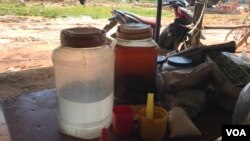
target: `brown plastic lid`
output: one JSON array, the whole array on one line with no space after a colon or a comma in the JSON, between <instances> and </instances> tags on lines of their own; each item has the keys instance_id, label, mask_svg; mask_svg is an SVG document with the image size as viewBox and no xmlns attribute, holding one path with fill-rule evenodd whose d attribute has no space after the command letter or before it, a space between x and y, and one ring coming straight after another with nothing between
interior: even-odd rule
<instances>
[{"instance_id":1,"label":"brown plastic lid","mask_svg":"<svg viewBox=\"0 0 250 141\"><path fill-rule=\"evenodd\" d=\"M106 42L106 36L104 31L97 28L91 27L78 27L74 28L71 28L65 29L61 31L61 45L76 48L85 48L101 46L105 44Z\"/></svg>"},{"instance_id":2,"label":"brown plastic lid","mask_svg":"<svg viewBox=\"0 0 250 141\"><path fill-rule=\"evenodd\" d=\"M122 39L133 40L137 40L149 38L152 38L152 29L150 25L143 24L139 23L133 23L131 24L123 24L118 27L117 33L116 33L118 38Z\"/></svg>"}]
</instances>

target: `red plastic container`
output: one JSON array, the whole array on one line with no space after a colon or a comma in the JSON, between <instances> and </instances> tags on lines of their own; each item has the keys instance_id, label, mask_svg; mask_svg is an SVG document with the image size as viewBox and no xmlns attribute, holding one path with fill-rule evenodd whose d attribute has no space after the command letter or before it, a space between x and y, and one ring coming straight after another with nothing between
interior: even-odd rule
<instances>
[{"instance_id":1,"label":"red plastic container","mask_svg":"<svg viewBox=\"0 0 250 141\"><path fill-rule=\"evenodd\" d=\"M119 136L126 136L130 135L133 129L133 110L130 106L124 105L113 106L112 123L113 129L115 134Z\"/></svg>"},{"instance_id":2,"label":"red plastic container","mask_svg":"<svg viewBox=\"0 0 250 141\"><path fill-rule=\"evenodd\" d=\"M110 141L108 133L108 129L107 128L103 128L102 131L101 136L99 141Z\"/></svg>"}]
</instances>

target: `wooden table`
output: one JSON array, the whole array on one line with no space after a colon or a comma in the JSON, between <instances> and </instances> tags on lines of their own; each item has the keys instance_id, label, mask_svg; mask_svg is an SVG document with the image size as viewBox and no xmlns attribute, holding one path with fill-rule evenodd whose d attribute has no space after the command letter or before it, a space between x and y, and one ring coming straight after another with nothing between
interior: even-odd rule
<instances>
[{"instance_id":1,"label":"wooden table","mask_svg":"<svg viewBox=\"0 0 250 141\"><path fill-rule=\"evenodd\" d=\"M84 140L64 135L59 132L58 125L56 110L57 110L57 100L54 89L53 89L32 93L18 97L17 99L11 99L6 101L2 103L3 110L9 129L11 136L12 141L84 141ZM182 138L172 139L172 141L208 141L214 140L220 136L221 132L221 124L231 123L231 114L219 108L214 104L208 103L206 108L199 114L193 120L202 133L202 135L197 137L188 137ZM109 128L109 134L112 141L138 141L142 140L139 136L137 132L128 137L119 137L112 133L112 128ZM166 140L171 140L167 137L166 135ZM92 141L97 141L100 139L95 139Z\"/></svg>"}]
</instances>

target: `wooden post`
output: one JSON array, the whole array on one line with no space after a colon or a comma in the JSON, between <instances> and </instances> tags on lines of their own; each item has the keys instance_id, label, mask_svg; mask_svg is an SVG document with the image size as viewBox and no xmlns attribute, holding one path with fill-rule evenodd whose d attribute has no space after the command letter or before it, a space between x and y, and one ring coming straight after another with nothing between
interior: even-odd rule
<instances>
[{"instance_id":1,"label":"wooden post","mask_svg":"<svg viewBox=\"0 0 250 141\"><path fill-rule=\"evenodd\" d=\"M196 1L195 3L195 7L193 20L194 26L195 24L193 32L191 34L191 47L195 46L199 46L200 44L200 40L201 32L203 17L204 9L203 9L205 4L204 2Z\"/></svg>"}]
</instances>

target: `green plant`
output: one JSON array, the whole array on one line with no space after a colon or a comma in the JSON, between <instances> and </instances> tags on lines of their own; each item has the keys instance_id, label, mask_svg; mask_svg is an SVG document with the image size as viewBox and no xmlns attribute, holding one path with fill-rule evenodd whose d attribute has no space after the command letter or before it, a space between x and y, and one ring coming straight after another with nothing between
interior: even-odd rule
<instances>
[{"instance_id":1,"label":"green plant","mask_svg":"<svg viewBox=\"0 0 250 141\"><path fill-rule=\"evenodd\" d=\"M64 6L57 6L49 5L51 6L41 5L31 5L27 6L16 3L6 3L0 2L0 15L11 15L32 16L42 16L48 18L62 17L69 16L90 16L93 18L98 19L103 18L107 18L111 16L110 12L113 8L121 10L129 11L142 16L146 16L155 17L156 15L156 8L146 8L125 4L121 4L117 5L114 7L106 5L98 5L94 4L85 6L80 5L70 6L62 7ZM171 16L170 12L165 12L164 10L163 15L168 17Z\"/></svg>"}]
</instances>

